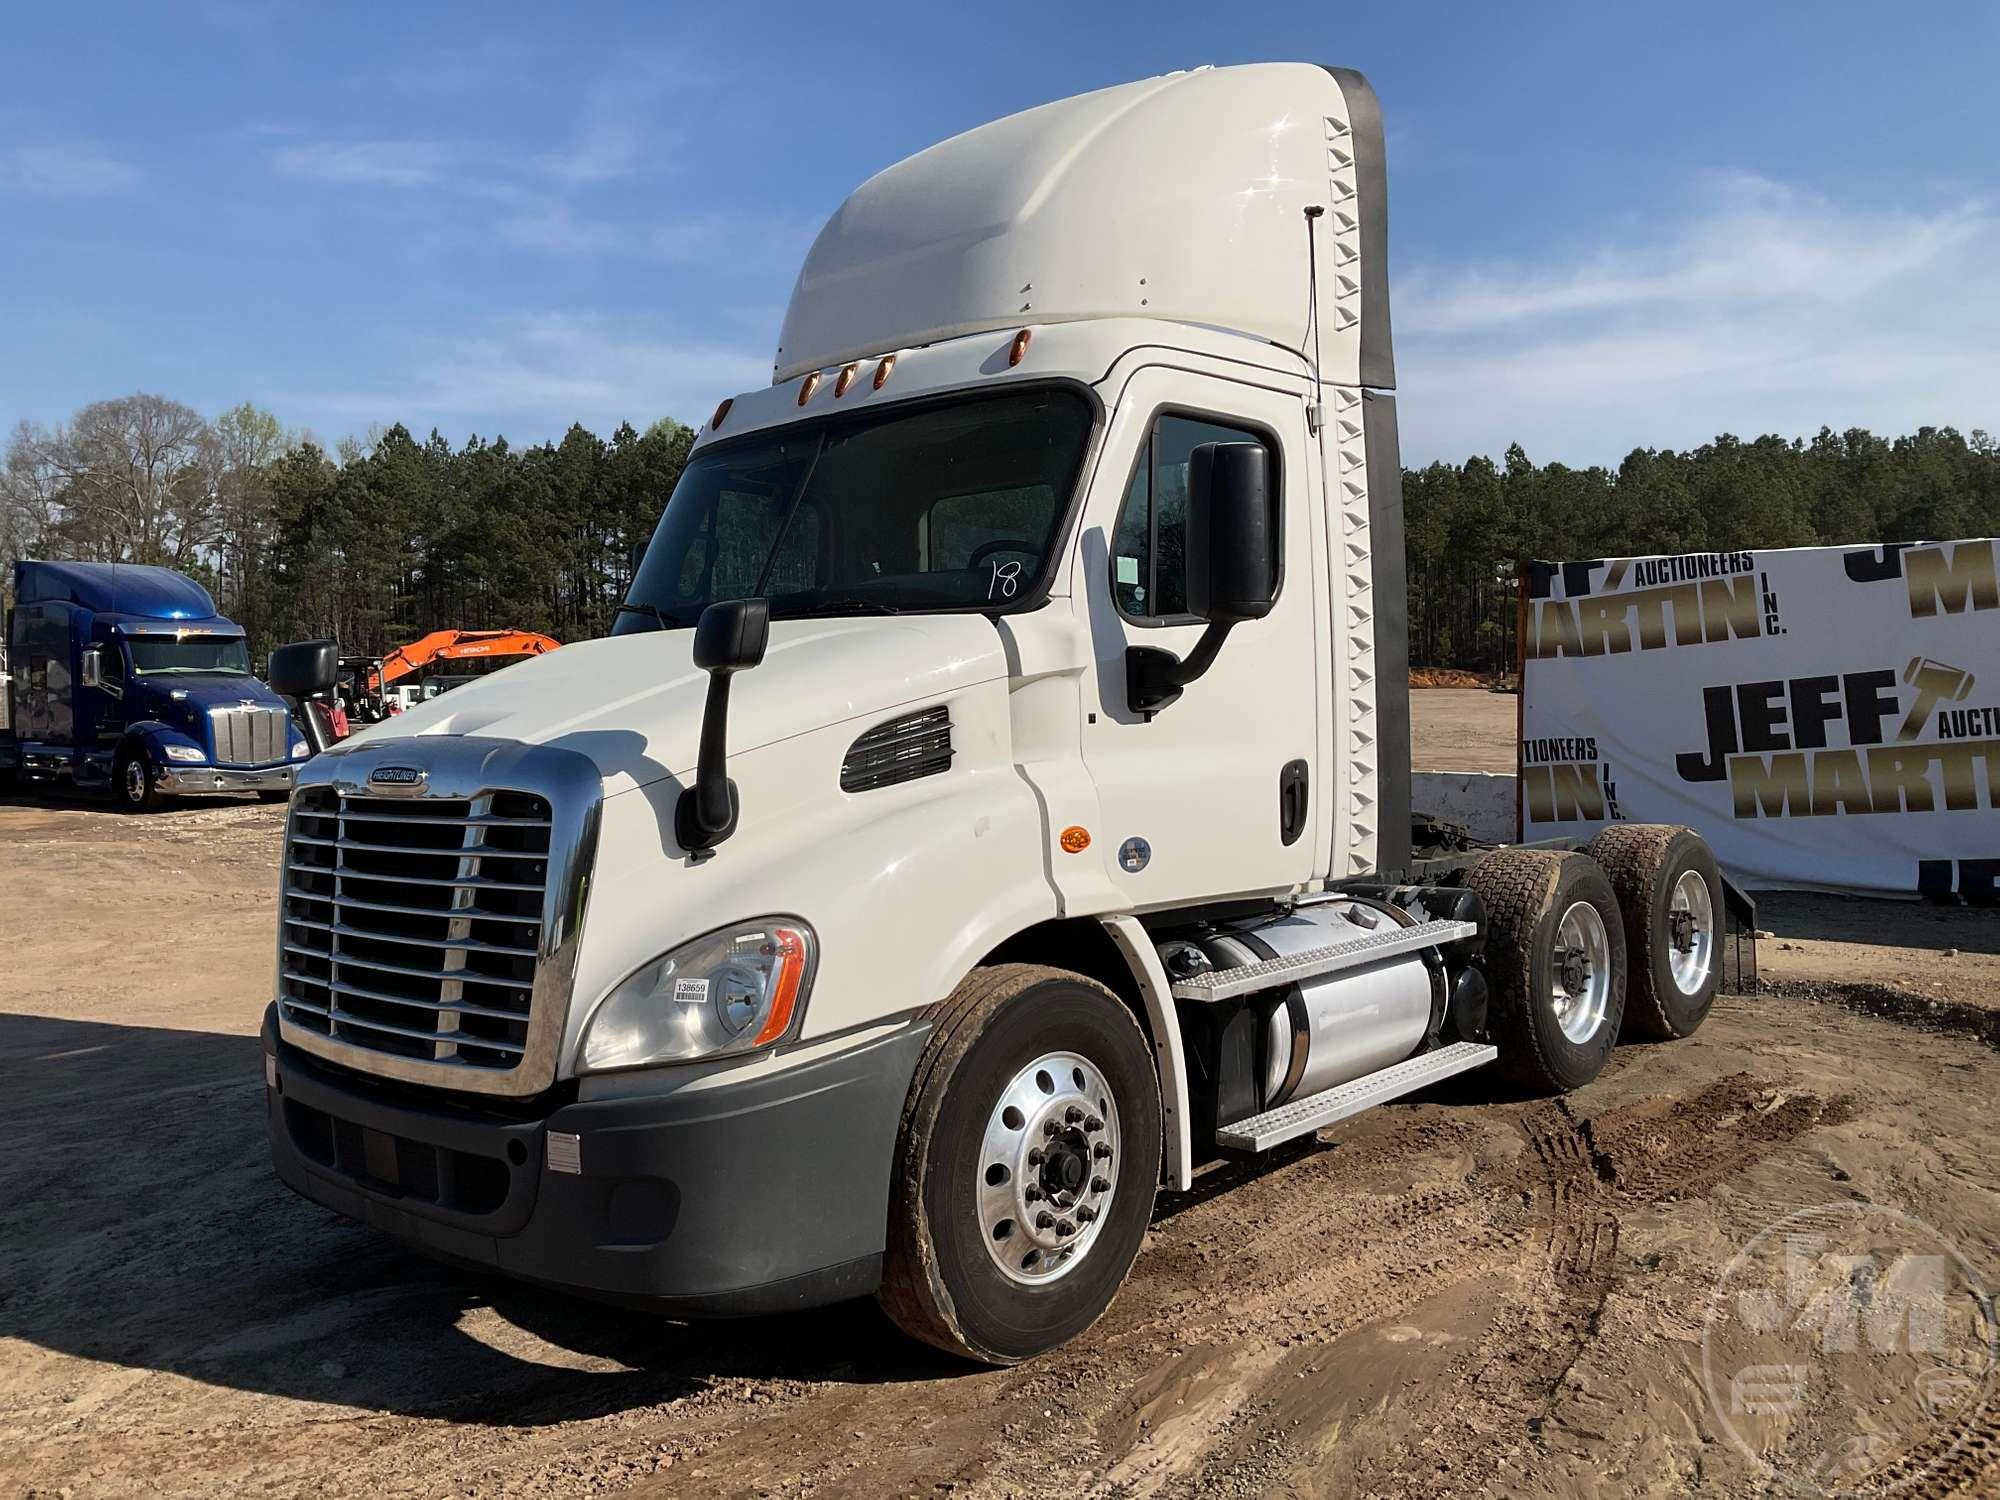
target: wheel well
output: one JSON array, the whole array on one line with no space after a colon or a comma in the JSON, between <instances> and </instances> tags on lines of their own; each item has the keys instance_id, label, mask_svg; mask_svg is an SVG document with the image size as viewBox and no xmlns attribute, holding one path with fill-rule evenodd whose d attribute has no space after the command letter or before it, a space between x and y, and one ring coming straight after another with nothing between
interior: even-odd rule
<instances>
[{"instance_id":1,"label":"wheel well","mask_svg":"<svg viewBox=\"0 0 2000 1500\"><path fill-rule=\"evenodd\" d=\"M1150 1044L1156 1042L1135 975L1104 926L1092 918L1073 918L1044 921L1009 938L986 955L980 964L1015 962L1037 963L1070 970L1102 983L1133 1012Z\"/></svg>"}]
</instances>

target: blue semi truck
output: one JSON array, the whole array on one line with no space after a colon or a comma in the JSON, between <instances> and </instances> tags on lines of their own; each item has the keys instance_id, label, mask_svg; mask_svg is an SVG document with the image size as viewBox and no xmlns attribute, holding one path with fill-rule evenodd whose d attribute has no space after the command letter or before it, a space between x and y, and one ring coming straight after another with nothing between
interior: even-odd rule
<instances>
[{"instance_id":1,"label":"blue semi truck","mask_svg":"<svg viewBox=\"0 0 2000 1500\"><path fill-rule=\"evenodd\" d=\"M0 781L108 792L128 810L151 811L169 796L253 792L274 801L288 796L309 748L284 700L251 673L244 630L219 615L210 594L195 581L163 567L19 560L13 565L14 603L7 633L11 671L5 729L0 727Z\"/></svg>"}]
</instances>

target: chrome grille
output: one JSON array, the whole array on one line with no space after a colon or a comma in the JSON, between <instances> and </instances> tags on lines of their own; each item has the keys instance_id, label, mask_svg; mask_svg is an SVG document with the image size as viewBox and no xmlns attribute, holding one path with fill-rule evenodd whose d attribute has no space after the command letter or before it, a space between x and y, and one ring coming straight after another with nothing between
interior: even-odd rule
<instances>
[{"instance_id":1,"label":"chrome grille","mask_svg":"<svg viewBox=\"0 0 2000 1500\"><path fill-rule=\"evenodd\" d=\"M376 797L316 784L295 795L286 840L280 936L280 1006L285 1019L301 1030L373 1052L430 1063L494 1071L515 1070L529 1051L538 954L542 951L552 826L550 803L537 793L493 789L458 798Z\"/></svg>"},{"instance_id":2,"label":"chrome grille","mask_svg":"<svg viewBox=\"0 0 2000 1500\"><path fill-rule=\"evenodd\" d=\"M852 793L880 788L947 771L953 758L952 728L948 707L941 705L877 725L856 739L845 755L840 776L841 790Z\"/></svg>"},{"instance_id":3,"label":"chrome grille","mask_svg":"<svg viewBox=\"0 0 2000 1500\"><path fill-rule=\"evenodd\" d=\"M209 713L215 758L218 763L232 765L263 765L287 759L289 751L288 712L284 708L253 705L211 709Z\"/></svg>"}]
</instances>

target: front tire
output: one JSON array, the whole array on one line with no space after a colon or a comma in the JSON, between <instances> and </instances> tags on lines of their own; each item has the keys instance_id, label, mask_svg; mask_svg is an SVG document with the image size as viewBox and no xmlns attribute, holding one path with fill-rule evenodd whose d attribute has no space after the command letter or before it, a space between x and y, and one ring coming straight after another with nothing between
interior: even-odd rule
<instances>
[{"instance_id":1,"label":"front tire","mask_svg":"<svg viewBox=\"0 0 2000 1500\"><path fill-rule=\"evenodd\" d=\"M1626 1003L1627 963L1625 931L1617 898L1604 872L1586 854L1505 848L1485 855L1467 874L1466 884L1482 898L1489 918L1485 951L1491 994L1490 1023L1502 1070L1517 1083L1540 1092L1562 1093L1589 1083L1603 1070L1617 1039Z\"/></svg>"},{"instance_id":2,"label":"front tire","mask_svg":"<svg viewBox=\"0 0 2000 1500\"><path fill-rule=\"evenodd\" d=\"M1720 979L1722 888L1718 866L1706 841L1688 828L1670 825L1613 824L1598 832L1586 850L1608 875L1622 909L1630 957L1630 993L1625 1023L1635 1034L1661 1041L1692 1035L1711 1010Z\"/></svg>"},{"instance_id":3,"label":"front tire","mask_svg":"<svg viewBox=\"0 0 2000 1500\"><path fill-rule=\"evenodd\" d=\"M1147 1230L1158 1176L1162 1134L1159 1092L1149 1045L1131 1011L1105 988L1074 973L1037 965L1005 964L975 970L943 1005L911 1086L898 1144L880 1305L906 1334L948 1352L995 1366L1017 1363L1076 1338L1105 1311L1131 1267Z\"/></svg>"},{"instance_id":4,"label":"front tire","mask_svg":"<svg viewBox=\"0 0 2000 1500\"><path fill-rule=\"evenodd\" d=\"M134 813L148 813L156 811L164 805L165 797L158 791L155 773L148 759L142 754L127 750L119 755L114 766L113 791L119 805L123 810Z\"/></svg>"}]
</instances>

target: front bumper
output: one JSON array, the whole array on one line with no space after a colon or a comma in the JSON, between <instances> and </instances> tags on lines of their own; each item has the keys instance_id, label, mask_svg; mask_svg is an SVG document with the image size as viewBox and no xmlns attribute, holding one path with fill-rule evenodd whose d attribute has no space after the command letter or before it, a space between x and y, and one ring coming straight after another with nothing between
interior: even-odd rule
<instances>
[{"instance_id":1,"label":"front bumper","mask_svg":"<svg viewBox=\"0 0 2000 1500\"><path fill-rule=\"evenodd\" d=\"M279 1177L304 1197L426 1250L532 1280L683 1317L739 1316L796 1309L868 1294L879 1285L899 1115L930 1025L919 1021L830 1057L712 1089L564 1104L525 1118L473 1111L474 1100L388 1089L280 1043L272 1010L263 1031L271 1144Z\"/></svg>"},{"instance_id":2,"label":"front bumper","mask_svg":"<svg viewBox=\"0 0 2000 1500\"><path fill-rule=\"evenodd\" d=\"M291 790L296 782L296 768L290 764L251 770L230 769L211 766L169 762L155 774L155 785L159 790L176 795L196 795L208 793Z\"/></svg>"}]
</instances>

